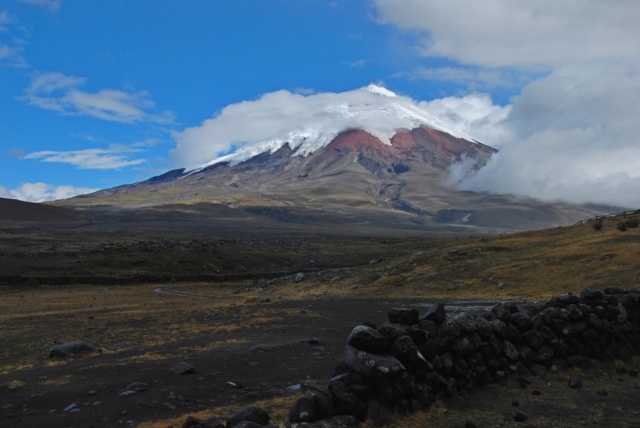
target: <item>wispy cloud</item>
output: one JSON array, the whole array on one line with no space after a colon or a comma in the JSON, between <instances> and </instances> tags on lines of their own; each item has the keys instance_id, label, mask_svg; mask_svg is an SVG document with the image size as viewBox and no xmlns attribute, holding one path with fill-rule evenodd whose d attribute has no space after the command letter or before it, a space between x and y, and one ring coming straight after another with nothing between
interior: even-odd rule
<instances>
[{"instance_id":1,"label":"wispy cloud","mask_svg":"<svg viewBox=\"0 0 640 428\"><path fill-rule=\"evenodd\" d=\"M24 183L20 186L11 190L0 185L0 197L15 199L30 202L42 202L68 198L78 195L92 193L101 189L85 187L79 187L67 185L55 185L39 182L34 183Z\"/></svg>"},{"instance_id":2,"label":"wispy cloud","mask_svg":"<svg viewBox=\"0 0 640 428\"><path fill-rule=\"evenodd\" d=\"M130 166L138 165L147 162L143 159L129 159L126 152L135 151L124 147L116 147L111 149L88 149L72 151L54 151L48 150L35 152L24 155L23 159L28 159L37 160L43 162L53 162L70 164L75 166L80 169L107 170L119 169Z\"/></svg>"},{"instance_id":3,"label":"wispy cloud","mask_svg":"<svg viewBox=\"0 0 640 428\"><path fill-rule=\"evenodd\" d=\"M50 72L36 75L26 89L21 99L31 105L59 112L63 114L89 116L104 120L125 123L133 123L148 122L162 124L172 124L175 116L169 111L158 113L153 112L155 104L148 93L144 91L130 91L115 89L103 89L96 92L88 92L80 89L86 82L86 78L67 76L58 72Z\"/></svg>"},{"instance_id":4,"label":"wispy cloud","mask_svg":"<svg viewBox=\"0 0 640 428\"><path fill-rule=\"evenodd\" d=\"M463 85L472 90L488 90L503 87L520 87L532 80L537 73L530 72L526 72L522 70L513 70L505 68L491 69L476 67L456 67L451 66L447 67L419 67L413 70L404 72L397 73L391 77L402 77L412 79L417 79L431 81L444 81Z\"/></svg>"},{"instance_id":5,"label":"wispy cloud","mask_svg":"<svg viewBox=\"0 0 640 428\"><path fill-rule=\"evenodd\" d=\"M365 67L368 61L367 59L358 59L360 60L347 61L343 61L342 63L352 68L356 68L356 69Z\"/></svg>"},{"instance_id":6,"label":"wispy cloud","mask_svg":"<svg viewBox=\"0 0 640 428\"><path fill-rule=\"evenodd\" d=\"M21 0L23 3L43 8L52 11L56 11L60 9L61 4L61 0Z\"/></svg>"},{"instance_id":7,"label":"wispy cloud","mask_svg":"<svg viewBox=\"0 0 640 428\"><path fill-rule=\"evenodd\" d=\"M0 65L11 67L25 67L28 65L26 61L22 55L23 50L22 47L16 46L10 46L6 44L0 44Z\"/></svg>"},{"instance_id":8,"label":"wispy cloud","mask_svg":"<svg viewBox=\"0 0 640 428\"><path fill-rule=\"evenodd\" d=\"M17 67L26 67L27 63L22 54L23 54L22 41L13 34L12 27L13 21L8 12L9 11L0 11L0 66Z\"/></svg>"},{"instance_id":9,"label":"wispy cloud","mask_svg":"<svg viewBox=\"0 0 640 428\"><path fill-rule=\"evenodd\" d=\"M0 12L0 32L8 31L7 30L7 26L11 21L10 17L9 16L8 11L4 10Z\"/></svg>"}]
</instances>

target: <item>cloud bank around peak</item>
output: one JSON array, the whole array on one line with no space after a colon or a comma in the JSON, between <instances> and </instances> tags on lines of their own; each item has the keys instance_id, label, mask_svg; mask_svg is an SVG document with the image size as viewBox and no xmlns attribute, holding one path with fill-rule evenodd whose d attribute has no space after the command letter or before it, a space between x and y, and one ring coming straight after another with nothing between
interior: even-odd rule
<instances>
[{"instance_id":1,"label":"cloud bank around peak","mask_svg":"<svg viewBox=\"0 0 640 428\"><path fill-rule=\"evenodd\" d=\"M200 166L245 145L275 138L296 135L308 136L311 138L340 132L350 128L360 128L371 132L383 140L392 136L397 128L407 127L407 118L396 115L398 107L419 112L428 112L428 106L420 104L410 98L396 95L380 87L372 86L340 93L315 93L308 95L283 90L266 94L254 101L245 101L227 106L214 116L201 124L173 134L177 144L170 154L175 164L188 168ZM460 127L473 131L474 126L461 120Z\"/></svg>"},{"instance_id":2,"label":"cloud bank around peak","mask_svg":"<svg viewBox=\"0 0 640 428\"><path fill-rule=\"evenodd\" d=\"M478 174L461 185L464 189L525 195L548 200L562 199L572 202L594 202L640 208L640 192L629 191L640 186L640 123L637 119L637 107L640 103L640 37L640 3L632 0L605 2L586 0L579 2L543 0L535 2L452 0L445 2L433 0L375 0L379 22L416 33L414 49L426 57L443 57L458 63L459 73L452 66L445 71L421 69L406 72L416 78L435 80L463 75L471 67L478 76L500 75L501 70L508 72L511 81L519 81L512 74L518 70L528 79L503 115L488 115L495 121L495 129L481 141L500 148L500 153ZM465 98L434 100L431 107L445 113L450 120L464 124L466 119L456 117ZM486 103L486 112L495 107Z\"/></svg>"}]
</instances>

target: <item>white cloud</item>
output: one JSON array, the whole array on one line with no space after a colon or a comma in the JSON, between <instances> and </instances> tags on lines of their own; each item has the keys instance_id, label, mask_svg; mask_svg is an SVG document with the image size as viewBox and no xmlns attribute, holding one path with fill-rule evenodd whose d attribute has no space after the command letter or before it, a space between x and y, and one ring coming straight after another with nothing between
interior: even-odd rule
<instances>
[{"instance_id":1,"label":"white cloud","mask_svg":"<svg viewBox=\"0 0 640 428\"><path fill-rule=\"evenodd\" d=\"M55 11L59 10L61 4L60 0L21 0L23 3L39 7L50 10L51 11Z\"/></svg>"},{"instance_id":2,"label":"white cloud","mask_svg":"<svg viewBox=\"0 0 640 428\"><path fill-rule=\"evenodd\" d=\"M640 3L634 0L603 2L595 0L571 1L543 0L534 2L503 0L451 0L444 2L432 0L376 0L380 21L417 32L416 43L422 56L444 57L459 63L450 70L430 71L432 78L440 75L451 80L469 78L471 89L477 77L464 75L471 66L477 73L522 72L523 87L507 114L499 123L495 143L489 133L485 143L500 145L501 151L479 174L462 185L467 189L508 192L552 200L561 199L577 202L599 202L627 206L640 206L640 193L629 191L640 183L640 123L637 119L637 107L640 103L640 37ZM457 106L448 117L455 117L459 110Z\"/></svg>"},{"instance_id":3,"label":"white cloud","mask_svg":"<svg viewBox=\"0 0 640 428\"><path fill-rule=\"evenodd\" d=\"M10 189L0 186L0 197L15 199L30 202L42 202L68 198L75 196L94 192L100 190L94 188L70 186L71 185L55 185L38 182L36 183L25 183L14 189Z\"/></svg>"},{"instance_id":4,"label":"white cloud","mask_svg":"<svg viewBox=\"0 0 640 428\"><path fill-rule=\"evenodd\" d=\"M637 54L640 28L637 24L640 13L640 3L634 0L618 0L614 2L603 2L599 0L583 0L579 2L568 0L540 0L536 1L490 0L479 2L475 0L374 0L383 21L405 29L422 30L429 33L421 40L421 51L426 55L453 58L463 63L491 67L522 65L550 66L555 67L568 63L587 63L593 61L614 60Z\"/></svg>"},{"instance_id":5,"label":"white cloud","mask_svg":"<svg viewBox=\"0 0 640 428\"><path fill-rule=\"evenodd\" d=\"M372 90L362 89L339 93L320 93L307 96L283 90L266 94L254 101L245 101L225 107L219 114L197 126L173 134L178 146L170 154L177 164L188 168L199 166L215 159L219 156L248 144L280 137L288 136L290 144L301 136L312 138L323 138L347 129L354 128L364 129L373 133L384 141L392 136L398 127L417 126L430 120L437 122L414 101L407 97L395 95L381 88ZM415 121L415 115L422 115L426 120Z\"/></svg>"},{"instance_id":6,"label":"white cloud","mask_svg":"<svg viewBox=\"0 0 640 428\"><path fill-rule=\"evenodd\" d=\"M499 149L503 144L512 138L512 132L504 123L511 110L511 106L501 106L493 104L490 95L475 93L462 97L448 97L430 101L419 102L419 106L436 117L454 126L460 131L472 136L479 141Z\"/></svg>"},{"instance_id":7,"label":"white cloud","mask_svg":"<svg viewBox=\"0 0 640 428\"><path fill-rule=\"evenodd\" d=\"M149 94L143 91L130 91L111 89L103 89L92 93L81 90L80 87L85 84L86 79L62 74L57 72L37 74L25 90L25 94L21 99L32 105L42 108L57 111L63 114L89 116L109 121L125 123L134 123L147 122L165 124L173 123L174 117L171 112L153 113L155 105Z\"/></svg>"},{"instance_id":8,"label":"white cloud","mask_svg":"<svg viewBox=\"0 0 640 428\"><path fill-rule=\"evenodd\" d=\"M6 10L0 12L0 66L19 67L24 67L28 65L22 55L23 49L21 45L22 41L17 37L14 34L12 26L13 21Z\"/></svg>"},{"instance_id":9,"label":"white cloud","mask_svg":"<svg viewBox=\"0 0 640 428\"><path fill-rule=\"evenodd\" d=\"M142 159L128 159L124 152L133 151L125 148L112 148L108 150L104 149L88 149L73 151L40 151L27 154L22 158L27 159L32 159L44 162L50 162L65 163L73 165L81 169L107 170L116 169L120 169L124 167L142 164L146 161Z\"/></svg>"}]
</instances>

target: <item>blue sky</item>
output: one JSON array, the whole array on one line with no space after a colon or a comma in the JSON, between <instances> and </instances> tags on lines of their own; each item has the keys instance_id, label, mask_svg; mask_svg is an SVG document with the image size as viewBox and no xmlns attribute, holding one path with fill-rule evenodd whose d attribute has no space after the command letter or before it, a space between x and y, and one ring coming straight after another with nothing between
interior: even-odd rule
<instances>
[{"instance_id":1,"label":"blue sky","mask_svg":"<svg viewBox=\"0 0 640 428\"><path fill-rule=\"evenodd\" d=\"M486 143L501 149L501 154L484 172L463 185L472 190L514 193L541 198L640 205L640 199L626 195L621 186L640 181L639 128L634 117L640 97L638 30L640 4L632 0L604 3L588 0L575 7L568 1L515 2L504 0L471 1L393 0L196 0L185 2L162 0L0 0L0 196L39 201L140 181L182 165L176 150L179 140L197 159L199 147L207 143L206 122L215 127L251 126L229 119L228 106L246 105L254 114L269 110L267 94L285 90L285 96L301 95L313 101L320 93L345 93L372 83L382 84ZM201 130L197 144L185 137Z\"/></svg>"}]
</instances>

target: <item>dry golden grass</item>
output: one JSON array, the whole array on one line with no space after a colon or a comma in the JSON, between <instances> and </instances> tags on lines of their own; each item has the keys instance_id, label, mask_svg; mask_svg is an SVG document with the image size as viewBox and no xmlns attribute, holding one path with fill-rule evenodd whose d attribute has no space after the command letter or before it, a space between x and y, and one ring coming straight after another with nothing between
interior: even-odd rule
<instances>
[{"instance_id":1,"label":"dry golden grass","mask_svg":"<svg viewBox=\"0 0 640 428\"><path fill-rule=\"evenodd\" d=\"M181 426L185 419L190 416L193 416L200 419L205 419L211 417L217 417L223 419L242 409L245 405L236 404L216 407L199 412L192 412L183 414L178 417L159 420L142 422L136 425L139 428L165 428L170 425ZM265 400L260 400L252 404L263 409L269 413L272 422L283 426L289 414L289 410L300 396L299 394L293 394Z\"/></svg>"},{"instance_id":2,"label":"dry golden grass","mask_svg":"<svg viewBox=\"0 0 640 428\"><path fill-rule=\"evenodd\" d=\"M370 282L362 284L359 294L382 295L390 294L400 297L459 298L544 299L569 292L578 293L586 287L602 288L613 286L624 288L635 288L640 278L640 229L629 229L624 233L616 229L617 220L606 220L602 231L594 231L591 223L577 226L521 233L490 238L458 240L435 248L418 244L412 256L398 257L368 269Z\"/></svg>"}]
</instances>

